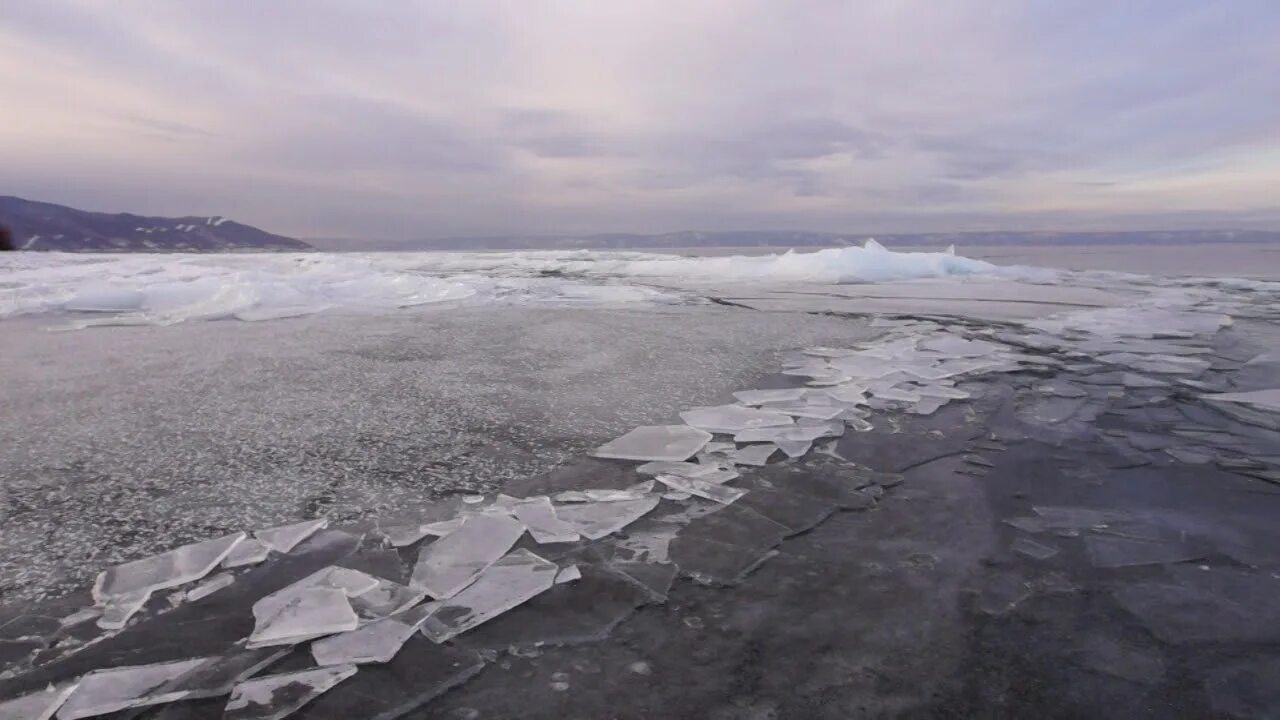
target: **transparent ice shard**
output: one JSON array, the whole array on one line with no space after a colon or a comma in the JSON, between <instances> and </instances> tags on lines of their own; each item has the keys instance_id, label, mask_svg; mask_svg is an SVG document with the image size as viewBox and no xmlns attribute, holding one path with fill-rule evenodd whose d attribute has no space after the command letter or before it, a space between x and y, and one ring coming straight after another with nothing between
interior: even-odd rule
<instances>
[{"instance_id":1,"label":"transparent ice shard","mask_svg":"<svg viewBox=\"0 0 1280 720\"><path fill-rule=\"evenodd\" d=\"M703 448L703 453L725 453L730 452L735 449L736 445L731 442L710 442Z\"/></svg>"},{"instance_id":2,"label":"transparent ice shard","mask_svg":"<svg viewBox=\"0 0 1280 720\"><path fill-rule=\"evenodd\" d=\"M709 483L696 478L689 478L672 475L659 475L657 480L678 492L686 493L711 500L724 505L730 504L746 494L745 490Z\"/></svg>"},{"instance_id":3,"label":"transparent ice shard","mask_svg":"<svg viewBox=\"0 0 1280 720\"><path fill-rule=\"evenodd\" d=\"M625 489L592 489L572 491L565 491L555 494L554 501L563 503L610 502L629 500L641 500L652 491L654 486L654 481L649 480ZM708 472L714 472L715 468L708 468Z\"/></svg>"},{"instance_id":4,"label":"transparent ice shard","mask_svg":"<svg viewBox=\"0 0 1280 720\"><path fill-rule=\"evenodd\" d=\"M665 462L649 462L636 468L637 472L647 475L672 474L688 477L696 477L716 471L714 466L700 463L684 462Z\"/></svg>"},{"instance_id":5,"label":"transparent ice shard","mask_svg":"<svg viewBox=\"0 0 1280 720\"><path fill-rule=\"evenodd\" d=\"M77 687L76 682L59 687L51 686L46 689L32 693L10 700L0 702L0 720L50 720Z\"/></svg>"},{"instance_id":6,"label":"transparent ice shard","mask_svg":"<svg viewBox=\"0 0 1280 720\"><path fill-rule=\"evenodd\" d=\"M812 441L802 440L778 440L774 442L780 450L790 458L796 458L801 457L809 452L812 447Z\"/></svg>"},{"instance_id":7,"label":"transparent ice shard","mask_svg":"<svg viewBox=\"0 0 1280 720\"><path fill-rule=\"evenodd\" d=\"M798 424L792 426L752 429L742 431L734 436L736 442L761 442L778 443L783 441L798 442L809 442L825 436L829 433L829 428L824 424L804 425Z\"/></svg>"},{"instance_id":8,"label":"transparent ice shard","mask_svg":"<svg viewBox=\"0 0 1280 720\"><path fill-rule=\"evenodd\" d=\"M768 403L797 401L804 397L806 390L802 388L791 388L789 389L763 390L752 390L733 392L734 397L740 402L746 405L756 406Z\"/></svg>"},{"instance_id":9,"label":"transparent ice shard","mask_svg":"<svg viewBox=\"0 0 1280 720\"><path fill-rule=\"evenodd\" d=\"M777 445L770 443L764 444L750 445L735 452L731 457L734 462L742 465L761 466L766 465L769 458L773 456L779 449Z\"/></svg>"},{"instance_id":10,"label":"transparent ice shard","mask_svg":"<svg viewBox=\"0 0 1280 720\"><path fill-rule=\"evenodd\" d=\"M94 601L101 603L115 597L170 588L201 578L219 564L245 536L244 532L184 546L162 554L122 564L103 572L98 576L93 589Z\"/></svg>"},{"instance_id":11,"label":"transparent ice shard","mask_svg":"<svg viewBox=\"0 0 1280 720\"><path fill-rule=\"evenodd\" d=\"M847 383L827 388L823 391L837 402L856 405L861 404L865 404L867 388L863 385L855 383Z\"/></svg>"},{"instance_id":12,"label":"transparent ice shard","mask_svg":"<svg viewBox=\"0 0 1280 720\"><path fill-rule=\"evenodd\" d=\"M459 529L421 549L412 575L411 586L424 589L435 599L443 599L451 597L467 586L486 568L505 554L526 530L524 524L508 516L479 515L468 518Z\"/></svg>"},{"instance_id":13,"label":"transparent ice shard","mask_svg":"<svg viewBox=\"0 0 1280 720\"><path fill-rule=\"evenodd\" d=\"M953 399L966 399L972 396L969 392L949 385L933 384L918 386L914 391L925 397Z\"/></svg>"},{"instance_id":14,"label":"transparent ice shard","mask_svg":"<svg viewBox=\"0 0 1280 720\"><path fill-rule=\"evenodd\" d=\"M264 561L268 558L271 548L259 540L251 538L247 538L235 546L222 561L221 566L227 569L256 564Z\"/></svg>"},{"instance_id":15,"label":"transparent ice shard","mask_svg":"<svg viewBox=\"0 0 1280 720\"><path fill-rule=\"evenodd\" d=\"M736 405L723 405L711 407L699 407L680 413L681 419L692 426L708 432L732 434L750 428L779 426L793 424L792 418L786 414Z\"/></svg>"},{"instance_id":16,"label":"transparent ice shard","mask_svg":"<svg viewBox=\"0 0 1280 720\"><path fill-rule=\"evenodd\" d=\"M1121 381L1124 386L1130 388L1147 388L1168 387L1170 383L1137 374L1136 373L1121 373Z\"/></svg>"},{"instance_id":17,"label":"transparent ice shard","mask_svg":"<svg viewBox=\"0 0 1280 720\"><path fill-rule=\"evenodd\" d=\"M579 540L579 535L572 527L560 520L548 496L539 496L516 503L513 509L517 519L524 524L535 541L539 544L573 542Z\"/></svg>"},{"instance_id":18,"label":"transparent ice shard","mask_svg":"<svg viewBox=\"0 0 1280 720\"><path fill-rule=\"evenodd\" d=\"M390 662L403 645L437 608L438 602L418 606L364 625L352 631L320 639L311 644L311 653L317 664L322 666L352 664L381 663Z\"/></svg>"},{"instance_id":19,"label":"transparent ice shard","mask_svg":"<svg viewBox=\"0 0 1280 720\"><path fill-rule=\"evenodd\" d=\"M282 607L271 607L271 614L259 614L258 604L254 609L256 626L249 638L249 647L254 648L285 644L293 644L316 637L353 630L358 626L359 619L349 603L346 592L338 588L318 586L304 589L295 595Z\"/></svg>"},{"instance_id":20,"label":"transparent ice shard","mask_svg":"<svg viewBox=\"0 0 1280 720\"><path fill-rule=\"evenodd\" d=\"M373 589L347 599L358 615L364 618L378 619L399 613L421 602L426 597L426 591L409 587L387 580L378 578L378 585Z\"/></svg>"},{"instance_id":21,"label":"transparent ice shard","mask_svg":"<svg viewBox=\"0 0 1280 720\"><path fill-rule=\"evenodd\" d=\"M930 350L952 357L981 357L1002 349L1002 345L980 340L969 340L950 334L938 333L920 342L920 348Z\"/></svg>"},{"instance_id":22,"label":"transparent ice shard","mask_svg":"<svg viewBox=\"0 0 1280 720\"><path fill-rule=\"evenodd\" d=\"M255 537L272 549L281 553L288 553L300 543L316 532L328 526L328 518L318 519L259 531L255 532Z\"/></svg>"},{"instance_id":23,"label":"transparent ice shard","mask_svg":"<svg viewBox=\"0 0 1280 720\"><path fill-rule=\"evenodd\" d=\"M683 461L697 453L713 437L709 432L685 425L667 425L663 426L641 426L597 448L593 453L595 457L645 461Z\"/></svg>"},{"instance_id":24,"label":"transparent ice shard","mask_svg":"<svg viewBox=\"0 0 1280 720\"><path fill-rule=\"evenodd\" d=\"M576 529L581 536L593 540L601 538L620 530L649 512L658 504L659 498L652 496L639 499L610 502L600 502L584 503L557 507L556 511L559 518Z\"/></svg>"},{"instance_id":25,"label":"transparent ice shard","mask_svg":"<svg viewBox=\"0 0 1280 720\"><path fill-rule=\"evenodd\" d=\"M1017 538L1011 546L1014 551L1032 558L1042 560L1055 556L1058 552L1057 548L1050 546L1025 538Z\"/></svg>"},{"instance_id":26,"label":"transparent ice shard","mask_svg":"<svg viewBox=\"0 0 1280 720\"><path fill-rule=\"evenodd\" d=\"M581 571L576 564L560 569L555 578L554 583L558 584L569 583L581 579L582 575Z\"/></svg>"},{"instance_id":27,"label":"transparent ice shard","mask_svg":"<svg viewBox=\"0 0 1280 720\"><path fill-rule=\"evenodd\" d=\"M1118 536L1090 535L1084 539L1090 560L1094 566L1106 568L1123 567L1154 564L1166 564L1196 559L1205 555L1180 543L1170 542L1157 542Z\"/></svg>"},{"instance_id":28,"label":"transparent ice shard","mask_svg":"<svg viewBox=\"0 0 1280 720\"><path fill-rule=\"evenodd\" d=\"M933 397L924 397L912 405L909 409L911 413L919 415L931 415L939 409L948 404L949 400L945 398Z\"/></svg>"},{"instance_id":29,"label":"transparent ice shard","mask_svg":"<svg viewBox=\"0 0 1280 720\"><path fill-rule=\"evenodd\" d=\"M443 537L461 528L467 518L461 516L447 520L439 521L420 526L425 535L430 535L438 537Z\"/></svg>"},{"instance_id":30,"label":"transparent ice shard","mask_svg":"<svg viewBox=\"0 0 1280 720\"><path fill-rule=\"evenodd\" d=\"M442 602L422 627L424 634L435 642L441 643L500 615L551 588L559 569L556 565L524 549L520 549L510 553L485 569L475 581L455 596Z\"/></svg>"},{"instance_id":31,"label":"transparent ice shard","mask_svg":"<svg viewBox=\"0 0 1280 720\"><path fill-rule=\"evenodd\" d=\"M197 658L186 660L138 666L129 666L93 671L82 677L70 696L58 711L58 720L72 720L106 714L126 709L175 701L191 697L191 690L180 686L169 689L171 683L216 658Z\"/></svg>"},{"instance_id":32,"label":"transparent ice shard","mask_svg":"<svg viewBox=\"0 0 1280 720\"><path fill-rule=\"evenodd\" d=\"M235 686L224 712L223 720L281 720L345 680L356 674L358 668L354 665L341 665L252 678Z\"/></svg>"},{"instance_id":33,"label":"transparent ice shard","mask_svg":"<svg viewBox=\"0 0 1280 720\"><path fill-rule=\"evenodd\" d=\"M806 384L812 387L825 387L838 386L852 381L855 377L839 372L834 372L821 375L813 375Z\"/></svg>"},{"instance_id":34,"label":"transparent ice shard","mask_svg":"<svg viewBox=\"0 0 1280 720\"><path fill-rule=\"evenodd\" d=\"M882 400L892 401L913 402L919 401L921 397L918 393L894 386L886 387L871 387L870 392L876 397Z\"/></svg>"},{"instance_id":35,"label":"transparent ice shard","mask_svg":"<svg viewBox=\"0 0 1280 720\"><path fill-rule=\"evenodd\" d=\"M97 623L100 628L108 630L115 630L123 628L132 616L142 609L153 594L150 590L113 597L104 605L102 614Z\"/></svg>"},{"instance_id":36,"label":"transparent ice shard","mask_svg":"<svg viewBox=\"0 0 1280 720\"><path fill-rule=\"evenodd\" d=\"M1225 402L1246 404L1258 408L1275 412L1280 412L1280 388L1243 392L1206 394L1200 396L1206 400L1216 402Z\"/></svg>"},{"instance_id":37,"label":"transparent ice shard","mask_svg":"<svg viewBox=\"0 0 1280 720\"><path fill-rule=\"evenodd\" d=\"M778 412L795 417L825 420L832 419L848 408L843 405L835 404L834 401L829 403L801 402L782 404L770 404L765 409L774 412Z\"/></svg>"},{"instance_id":38,"label":"transparent ice shard","mask_svg":"<svg viewBox=\"0 0 1280 720\"><path fill-rule=\"evenodd\" d=\"M224 588L229 586L235 582L235 576L227 572L223 572L211 577L197 585L188 591L186 597L188 601L195 601L212 594Z\"/></svg>"}]
</instances>

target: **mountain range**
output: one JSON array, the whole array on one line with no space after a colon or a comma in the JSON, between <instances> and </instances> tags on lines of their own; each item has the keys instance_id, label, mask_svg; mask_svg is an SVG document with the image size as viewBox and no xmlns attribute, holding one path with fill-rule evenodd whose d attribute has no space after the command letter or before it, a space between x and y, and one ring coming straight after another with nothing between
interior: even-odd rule
<instances>
[{"instance_id":1,"label":"mountain range","mask_svg":"<svg viewBox=\"0 0 1280 720\"><path fill-rule=\"evenodd\" d=\"M0 224L10 227L17 249L101 252L219 252L242 251L365 251L595 249L630 250L667 250L687 248L807 248L860 245L870 236L888 247L1004 246L1023 245L1166 245L1220 243L1280 243L1280 232L1261 230L1180 230L1099 232L1026 232L1008 231L932 233L836 233L793 231L689 231L655 234L617 233L585 235L508 235L399 240L376 240L345 238L315 238L305 242L219 217L158 217L85 211L50 203L0 195Z\"/></svg>"},{"instance_id":2,"label":"mountain range","mask_svg":"<svg viewBox=\"0 0 1280 720\"><path fill-rule=\"evenodd\" d=\"M90 212L60 205L0 195L0 224L11 229L16 249L25 250L106 252L187 252L272 251L304 251L314 249L303 241L271 233L220 217L155 217L121 213Z\"/></svg>"}]
</instances>

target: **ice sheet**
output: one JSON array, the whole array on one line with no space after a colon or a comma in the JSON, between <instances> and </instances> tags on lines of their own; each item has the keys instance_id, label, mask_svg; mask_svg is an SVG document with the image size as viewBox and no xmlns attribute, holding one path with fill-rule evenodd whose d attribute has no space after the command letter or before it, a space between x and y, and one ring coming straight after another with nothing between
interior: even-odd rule
<instances>
[{"instance_id":1,"label":"ice sheet","mask_svg":"<svg viewBox=\"0 0 1280 720\"><path fill-rule=\"evenodd\" d=\"M684 461L696 453L713 437L710 433L685 425L668 425L664 426L641 426L597 448L592 455L603 458L648 461Z\"/></svg>"},{"instance_id":2,"label":"ice sheet","mask_svg":"<svg viewBox=\"0 0 1280 720\"><path fill-rule=\"evenodd\" d=\"M94 599L101 602L114 597L170 588L203 577L221 562L245 536L243 532L232 535L183 546L162 554L123 564L102 572L97 578L93 591Z\"/></svg>"},{"instance_id":3,"label":"ice sheet","mask_svg":"<svg viewBox=\"0 0 1280 720\"><path fill-rule=\"evenodd\" d=\"M556 565L526 550L520 549L512 552L490 566L469 586L450 599L443 601L423 626L423 632L435 642L441 643L496 617L551 588L555 581L558 569Z\"/></svg>"},{"instance_id":4,"label":"ice sheet","mask_svg":"<svg viewBox=\"0 0 1280 720\"><path fill-rule=\"evenodd\" d=\"M153 593L149 589L124 595L113 596L104 605L102 614L97 623L100 628L108 630L117 630L124 627L128 622L148 601Z\"/></svg>"},{"instance_id":5,"label":"ice sheet","mask_svg":"<svg viewBox=\"0 0 1280 720\"><path fill-rule=\"evenodd\" d=\"M724 433L731 434L751 428L779 426L793 424L793 418L782 413L736 405L723 405L711 407L699 407L680 413L681 419L691 426L712 433Z\"/></svg>"},{"instance_id":6,"label":"ice sheet","mask_svg":"<svg viewBox=\"0 0 1280 720\"><path fill-rule=\"evenodd\" d=\"M169 684L216 658L197 658L181 661L97 670L85 675L57 714L58 720L75 720L131 708L170 702L192 696L189 688L168 689Z\"/></svg>"},{"instance_id":7,"label":"ice sheet","mask_svg":"<svg viewBox=\"0 0 1280 720\"><path fill-rule=\"evenodd\" d=\"M513 508L516 518L526 526L530 534L538 544L572 542L579 539L579 535L573 527L560 520L549 498L545 496L533 497L517 503Z\"/></svg>"},{"instance_id":8,"label":"ice sheet","mask_svg":"<svg viewBox=\"0 0 1280 720\"><path fill-rule=\"evenodd\" d=\"M271 548L257 539L247 538L236 545L222 561L222 567L230 569L259 563L265 561L270 554Z\"/></svg>"},{"instance_id":9,"label":"ice sheet","mask_svg":"<svg viewBox=\"0 0 1280 720\"><path fill-rule=\"evenodd\" d=\"M739 464L755 466L762 466L766 464L769 458L779 451L778 445L770 443L751 445L738 450L731 456L733 461Z\"/></svg>"},{"instance_id":10,"label":"ice sheet","mask_svg":"<svg viewBox=\"0 0 1280 720\"><path fill-rule=\"evenodd\" d=\"M1275 412L1280 412L1280 388L1269 389L1244 392L1206 394L1202 396L1206 401L1223 402L1240 403Z\"/></svg>"},{"instance_id":11,"label":"ice sheet","mask_svg":"<svg viewBox=\"0 0 1280 720\"><path fill-rule=\"evenodd\" d=\"M686 493L711 500L726 505L733 503L747 492L744 490L706 482L696 478L690 478L673 475L659 475L656 479L678 492Z\"/></svg>"},{"instance_id":12,"label":"ice sheet","mask_svg":"<svg viewBox=\"0 0 1280 720\"><path fill-rule=\"evenodd\" d=\"M229 586L235 582L235 576L227 571L210 577L194 587L187 594L186 599L189 601L196 601L214 593L224 588Z\"/></svg>"},{"instance_id":13,"label":"ice sheet","mask_svg":"<svg viewBox=\"0 0 1280 720\"><path fill-rule=\"evenodd\" d=\"M642 499L611 502L597 502L568 505L557 507L557 514L561 520L574 527L581 536L592 540L599 539L620 530L649 512L658 504L659 498L650 496Z\"/></svg>"},{"instance_id":14,"label":"ice sheet","mask_svg":"<svg viewBox=\"0 0 1280 720\"><path fill-rule=\"evenodd\" d=\"M515 543L525 531L525 526L514 518L496 515L478 515L471 517L457 530L426 546L420 551L410 584L427 591L430 596L436 599L450 598L471 583L484 569L504 555Z\"/></svg>"},{"instance_id":15,"label":"ice sheet","mask_svg":"<svg viewBox=\"0 0 1280 720\"><path fill-rule=\"evenodd\" d=\"M272 608L273 612L261 614L255 605L256 626L249 639L249 647L262 647L285 644L293 644L316 637L353 630L358 626L359 619L349 603L346 592L338 588L316 586L301 590L282 607Z\"/></svg>"},{"instance_id":16,"label":"ice sheet","mask_svg":"<svg viewBox=\"0 0 1280 720\"><path fill-rule=\"evenodd\" d=\"M364 625L355 630L321 639L311 644L311 652L317 664L322 666L390 662L403 645L437 608L437 603L428 603Z\"/></svg>"},{"instance_id":17,"label":"ice sheet","mask_svg":"<svg viewBox=\"0 0 1280 720\"><path fill-rule=\"evenodd\" d=\"M281 720L356 673L358 668L354 665L340 665L260 677L240 683L234 688L223 715L224 720Z\"/></svg>"},{"instance_id":18,"label":"ice sheet","mask_svg":"<svg viewBox=\"0 0 1280 720\"><path fill-rule=\"evenodd\" d=\"M316 532L329 526L327 517L254 532L256 538L271 549L281 553L288 553L301 542Z\"/></svg>"},{"instance_id":19,"label":"ice sheet","mask_svg":"<svg viewBox=\"0 0 1280 720\"><path fill-rule=\"evenodd\" d=\"M6 701L0 702L0 720L49 720L76 688L75 682L58 687L52 687Z\"/></svg>"}]
</instances>

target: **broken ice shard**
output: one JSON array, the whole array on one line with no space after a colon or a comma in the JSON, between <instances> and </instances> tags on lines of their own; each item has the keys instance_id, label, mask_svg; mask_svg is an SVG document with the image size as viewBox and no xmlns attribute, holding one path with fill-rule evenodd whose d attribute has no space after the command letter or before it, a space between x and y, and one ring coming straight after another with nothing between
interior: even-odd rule
<instances>
[{"instance_id":1,"label":"broken ice shard","mask_svg":"<svg viewBox=\"0 0 1280 720\"><path fill-rule=\"evenodd\" d=\"M733 434L749 428L769 427L794 424L792 418L786 414L736 405L723 405L712 407L699 407L680 413L681 419L691 426L713 433Z\"/></svg>"},{"instance_id":2,"label":"broken ice shard","mask_svg":"<svg viewBox=\"0 0 1280 720\"><path fill-rule=\"evenodd\" d=\"M1014 551L1032 558L1042 560L1050 558L1059 552L1056 548L1025 538L1017 538L1011 546Z\"/></svg>"},{"instance_id":3,"label":"broken ice shard","mask_svg":"<svg viewBox=\"0 0 1280 720\"><path fill-rule=\"evenodd\" d=\"M257 539L275 551L282 553L288 553L300 543L316 532L329 526L327 517L318 519L254 532Z\"/></svg>"},{"instance_id":4,"label":"broken ice shard","mask_svg":"<svg viewBox=\"0 0 1280 720\"><path fill-rule=\"evenodd\" d=\"M254 612L257 623L249 639L249 646L253 648L284 644L294 644L309 639L325 635L353 630L358 626L359 619L349 603L346 593L341 589L329 587L310 587L299 592L284 605L270 614L259 614L259 605L255 605Z\"/></svg>"},{"instance_id":5,"label":"broken ice shard","mask_svg":"<svg viewBox=\"0 0 1280 720\"><path fill-rule=\"evenodd\" d=\"M72 683L59 687L51 686L46 689L32 693L7 701L0 701L0 720L48 720L53 717L54 713L66 700L76 688L76 684Z\"/></svg>"},{"instance_id":6,"label":"broken ice shard","mask_svg":"<svg viewBox=\"0 0 1280 720\"><path fill-rule=\"evenodd\" d=\"M579 539L578 533L570 526L559 519L549 498L545 495L520 501L514 505L515 517L526 526L531 535L538 544L572 542Z\"/></svg>"},{"instance_id":7,"label":"broken ice shard","mask_svg":"<svg viewBox=\"0 0 1280 720\"><path fill-rule=\"evenodd\" d=\"M93 589L93 597L97 602L102 603L112 598L174 587L203 577L221 562L245 536L243 532L228 536L180 547L162 554L126 563L104 571L98 576Z\"/></svg>"},{"instance_id":8,"label":"broken ice shard","mask_svg":"<svg viewBox=\"0 0 1280 720\"><path fill-rule=\"evenodd\" d=\"M676 491L686 493L711 500L721 504L728 505L740 498L747 491L707 482L696 478L689 478L673 475L659 475L656 479Z\"/></svg>"},{"instance_id":9,"label":"broken ice shard","mask_svg":"<svg viewBox=\"0 0 1280 720\"><path fill-rule=\"evenodd\" d=\"M459 529L425 547L420 551L410 584L427 591L435 600L449 598L467 586L486 568L505 554L516 542L525 531L524 524L509 516L491 515L476 515L468 518Z\"/></svg>"},{"instance_id":10,"label":"broken ice shard","mask_svg":"<svg viewBox=\"0 0 1280 720\"><path fill-rule=\"evenodd\" d=\"M222 589L234 583L236 577L230 573L225 572L211 577L188 591L187 596L187 601L197 601Z\"/></svg>"},{"instance_id":11,"label":"broken ice shard","mask_svg":"<svg viewBox=\"0 0 1280 720\"><path fill-rule=\"evenodd\" d=\"M358 668L354 665L341 665L254 678L236 685L226 706L223 720L280 720L286 717L356 673Z\"/></svg>"},{"instance_id":12,"label":"broken ice shard","mask_svg":"<svg viewBox=\"0 0 1280 720\"><path fill-rule=\"evenodd\" d=\"M412 588L387 580L378 578L378 585L373 589L348 598L353 609L363 618L378 619L399 613L421 602L425 597L427 591Z\"/></svg>"},{"instance_id":13,"label":"broken ice shard","mask_svg":"<svg viewBox=\"0 0 1280 720\"><path fill-rule=\"evenodd\" d=\"M554 496L555 501L563 503L610 502L642 499L653 490L654 480L649 480L621 490L613 489L592 489L573 491L565 491L558 493ZM715 472L715 467L697 466L706 468L708 474Z\"/></svg>"},{"instance_id":14,"label":"broken ice shard","mask_svg":"<svg viewBox=\"0 0 1280 720\"><path fill-rule=\"evenodd\" d=\"M1086 547L1092 564L1098 567L1109 568L1156 564L1166 564L1196 559L1205 555L1180 543L1172 542L1158 542L1114 536L1089 535L1085 539Z\"/></svg>"},{"instance_id":15,"label":"broken ice shard","mask_svg":"<svg viewBox=\"0 0 1280 720\"><path fill-rule=\"evenodd\" d=\"M474 582L449 600L442 601L439 606L423 625L423 633L437 643L444 642L521 604L552 587L558 570L556 565L524 549L520 549L510 553L484 570Z\"/></svg>"},{"instance_id":16,"label":"broken ice shard","mask_svg":"<svg viewBox=\"0 0 1280 720\"><path fill-rule=\"evenodd\" d=\"M576 564L561 569L556 575L554 582L556 584L560 584L572 582L581 579L582 575L581 571Z\"/></svg>"},{"instance_id":17,"label":"broken ice shard","mask_svg":"<svg viewBox=\"0 0 1280 720\"><path fill-rule=\"evenodd\" d=\"M1216 402L1225 402L1246 404L1261 409L1280 412L1280 389L1266 389L1247 392L1223 393L1201 395L1203 399Z\"/></svg>"},{"instance_id":18,"label":"broken ice shard","mask_svg":"<svg viewBox=\"0 0 1280 720\"><path fill-rule=\"evenodd\" d=\"M364 625L355 630L317 640L311 646L311 652L317 664L323 666L332 665L378 663L390 662L403 645L431 614L436 610L438 603L428 603Z\"/></svg>"},{"instance_id":19,"label":"broken ice shard","mask_svg":"<svg viewBox=\"0 0 1280 720\"><path fill-rule=\"evenodd\" d=\"M149 590L136 593L115 597L108 601L102 610L102 614L97 623L100 628L108 630L116 630L124 627L128 622L149 600L152 594Z\"/></svg>"},{"instance_id":20,"label":"broken ice shard","mask_svg":"<svg viewBox=\"0 0 1280 720\"><path fill-rule=\"evenodd\" d=\"M766 444L750 445L735 452L731 457L734 462L739 464L755 466L761 466L765 465L770 457L779 450L778 446L771 443Z\"/></svg>"},{"instance_id":21,"label":"broken ice shard","mask_svg":"<svg viewBox=\"0 0 1280 720\"><path fill-rule=\"evenodd\" d=\"M695 477L716 471L716 466L698 463L685 462L656 461L637 466L636 471L646 475L673 474L688 477ZM734 447L732 443L729 443L730 447Z\"/></svg>"},{"instance_id":22,"label":"broken ice shard","mask_svg":"<svg viewBox=\"0 0 1280 720\"><path fill-rule=\"evenodd\" d=\"M574 528L581 536L592 540L601 538L620 530L641 517L658 505L659 498L650 496L641 499L612 502L599 502L578 504L558 507L557 514L559 518Z\"/></svg>"},{"instance_id":23,"label":"broken ice shard","mask_svg":"<svg viewBox=\"0 0 1280 720\"><path fill-rule=\"evenodd\" d=\"M259 563L265 561L269 555L271 548L257 539L247 538L236 545L221 563L222 567L230 569Z\"/></svg>"},{"instance_id":24,"label":"broken ice shard","mask_svg":"<svg viewBox=\"0 0 1280 720\"><path fill-rule=\"evenodd\" d=\"M173 682L216 658L197 658L186 660L138 666L129 666L93 671L82 677L72 694L58 712L58 720L72 720L106 714L126 709L175 701L193 696L191 689L179 686L169 686Z\"/></svg>"},{"instance_id":25,"label":"broken ice shard","mask_svg":"<svg viewBox=\"0 0 1280 720\"><path fill-rule=\"evenodd\" d=\"M743 404L757 406L765 403L797 401L804 397L806 390L802 388L790 388L792 389L758 390L739 391L733 393L734 397Z\"/></svg>"},{"instance_id":26,"label":"broken ice shard","mask_svg":"<svg viewBox=\"0 0 1280 720\"><path fill-rule=\"evenodd\" d=\"M667 425L663 426L641 426L597 448L592 455L603 458L648 461L683 461L697 453L712 437L710 433L685 425Z\"/></svg>"},{"instance_id":27,"label":"broken ice shard","mask_svg":"<svg viewBox=\"0 0 1280 720\"><path fill-rule=\"evenodd\" d=\"M807 454L812 447L812 441L782 440L774 442L780 450L790 458L797 458Z\"/></svg>"}]
</instances>

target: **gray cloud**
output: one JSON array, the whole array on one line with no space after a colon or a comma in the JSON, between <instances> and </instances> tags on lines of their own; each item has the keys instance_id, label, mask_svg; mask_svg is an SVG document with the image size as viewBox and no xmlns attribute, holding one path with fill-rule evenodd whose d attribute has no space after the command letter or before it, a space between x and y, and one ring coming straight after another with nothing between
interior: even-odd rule
<instances>
[{"instance_id":1,"label":"gray cloud","mask_svg":"<svg viewBox=\"0 0 1280 720\"><path fill-rule=\"evenodd\" d=\"M286 233L373 236L788 227L824 230L932 230L963 226L1094 227L1150 222L1258 225L1280 216L1273 188L1280 182L1280 7L1268 0L1209 3L1151 0L1112 5L981 0L796 4L710 0L700 4L548 2L537 7L456 0L359 6L337 0L260 3L48 0L10 0L0 16L0 92L20 109L0 118L0 179L7 191L97 208L173 214L224 214Z\"/></svg>"}]
</instances>

